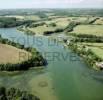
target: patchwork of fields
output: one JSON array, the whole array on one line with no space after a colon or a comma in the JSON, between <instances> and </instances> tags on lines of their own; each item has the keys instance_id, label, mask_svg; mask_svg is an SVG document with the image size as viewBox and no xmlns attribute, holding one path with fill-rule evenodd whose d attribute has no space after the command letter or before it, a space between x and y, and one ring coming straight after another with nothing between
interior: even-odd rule
<instances>
[{"instance_id":1,"label":"patchwork of fields","mask_svg":"<svg viewBox=\"0 0 103 100\"><path fill-rule=\"evenodd\" d=\"M102 59L103 59L103 46L102 42L100 44L99 41L98 37L102 37L101 38L102 41L103 34L103 17L89 16L90 15L84 16L77 16L57 15L55 13L51 12L41 13L39 12L34 15L23 15L5 16L11 18L11 17L16 18L20 21L27 21L25 25L22 25L19 27L18 28L19 31L23 31L29 35L50 35L58 33L60 33L56 35L63 34L67 35L71 35L76 38L79 36L80 39L81 37L82 45L83 45L89 48L95 54ZM91 43L90 40L93 40ZM1 18L2 20L2 15ZM88 39L88 44L87 42ZM97 42L98 40L99 42Z\"/></svg>"},{"instance_id":2,"label":"patchwork of fields","mask_svg":"<svg viewBox=\"0 0 103 100\"><path fill-rule=\"evenodd\" d=\"M74 9L43 9L40 7L42 9L16 9L0 10L0 100L59 100L99 100L103 98L103 84L101 84L103 81L102 72L99 73L100 70L103 70L103 9ZM98 70L99 72L91 70L92 69ZM81 59L74 59L79 57ZM30 94L30 95L26 92L27 90ZM41 36L43 38L37 38ZM70 57L70 59L67 58Z\"/></svg>"}]
</instances>

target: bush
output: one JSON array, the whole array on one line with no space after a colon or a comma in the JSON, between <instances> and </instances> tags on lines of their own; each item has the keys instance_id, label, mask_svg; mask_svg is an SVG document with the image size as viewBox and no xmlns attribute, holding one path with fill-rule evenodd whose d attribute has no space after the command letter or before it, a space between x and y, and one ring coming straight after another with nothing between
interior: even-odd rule
<instances>
[{"instance_id":1,"label":"bush","mask_svg":"<svg viewBox=\"0 0 103 100\"><path fill-rule=\"evenodd\" d=\"M4 87L0 87L0 100L18 100L16 99L21 100L40 100L38 97L28 93L27 91L21 91L18 89L13 88L7 89Z\"/></svg>"}]
</instances>

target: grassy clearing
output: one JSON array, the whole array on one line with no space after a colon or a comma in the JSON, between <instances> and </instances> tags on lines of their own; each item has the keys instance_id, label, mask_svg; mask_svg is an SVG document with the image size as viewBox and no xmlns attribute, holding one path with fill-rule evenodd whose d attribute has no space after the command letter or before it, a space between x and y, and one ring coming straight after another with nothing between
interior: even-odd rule
<instances>
[{"instance_id":1,"label":"grassy clearing","mask_svg":"<svg viewBox=\"0 0 103 100\"><path fill-rule=\"evenodd\" d=\"M76 33L78 35L79 34L83 34L92 35L103 36L103 25L77 25L79 26L75 27L73 31L69 33Z\"/></svg>"},{"instance_id":2,"label":"grassy clearing","mask_svg":"<svg viewBox=\"0 0 103 100\"><path fill-rule=\"evenodd\" d=\"M68 16L69 20L74 21L76 21L83 22L87 20L87 17L69 17Z\"/></svg>"},{"instance_id":3,"label":"grassy clearing","mask_svg":"<svg viewBox=\"0 0 103 100\"><path fill-rule=\"evenodd\" d=\"M70 20L67 18L61 18L60 20L60 18L56 20L56 25L61 27L64 28L70 23Z\"/></svg>"},{"instance_id":4,"label":"grassy clearing","mask_svg":"<svg viewBox=\"0 0 103 100\"><path fill-rule=\"evenodd\" d=\"M93 52L99 57L102 59L103 59L103 48L95 47L89 47L92 51Z\"/></svg>"},{"instance_id":5,"label":"grassy clearing","mask_svg":"<svg viewBox=\"0 0 103 100\"><path fill-rule=\"evenodd\" d=\"M89 49L90 49L98 56L103 59L103 43L85 43L88 45Z\"/></svg>"},{"instance_id":6,"label":"grassy clearing","mask_svg":"<svg viewBox=\"0 0 103 100\"><path fill-rule=\"evenodd\" d=\"M103 48L103 43L80 43L83 45L95 47L99 47Z\"/></svg>"},{"instance_id":7,"label":"grassy clearing","mask_svg":"<svg viewBox=\"0 0 103 100\"><path fill-rule=\"evenodd\" d=\"M67 17L61 17L59 18L55 18L50 21L45 21L47 25L48 24L54 23L58 26L56 27L62 27L63 28L67 26L70 22L69 18Z\"/></svg>"},{"instance_id":8,"label":"grassy clearing","mask_svg":"<svg viewBox=\"0 0 103 100\"><path fill-rule=\"evenodd\" d=\"M69 23L69 21L67 17L63 17L65 18L55 18L51 20L42 21L46 24L40 25L39 25L36 27L28 27L26 28L34 33L42 35L44 32L49 31L54 31L58 29L62 29L66 27ZM35 25L37 23L31 23ZM51 24L55 24L55 26L54 26ZM24 28L24 30L25 30L25 29Z\"/></svg>"},{"instance_id":9,"label":"grassy clearing","mask_svg":"<svg viewBox=\"0 0 103 100\"><path fill-rule=\"evenodd\" d=\"M62 17L53 19L52 20L56 22L61 21L68 20L68 17Z\"/></svg>"},{"instance_id":10,"label":"grassy clearing","mask_svg":"<svg viewBox=\"0 0 103 100\"><path fill-rule=\"evenodd\" d=\"M29 20L40 20L42 18L38 17L40 16L34 15L29 16L31 15L27 16L24 16L24 19Z\"/></svg>"},{"instance_id":11,"label":"grassy clearing","mask_svg":"<svg viewBox=\"0 0 103 100\"><path fill-rule=\"evenodd\" d=\"M102 59L103 59L103 43L78 43L81 47L81 45L85 46L93 52L99 57Z\"/></svg>"},{"instance_id":12,"label":"grassy clearing","mask_svg":"<svg viewBox=\"0 0 103 100\"><path fill-rule=\"evenodd\" d=\"M61 16L53 15L52 16L48 16L48 18L52 18L53 19L57 18L61 18Z\"/></svg>"},{"instance_id":13,"label":"grassy clearing","mask_svg":"<svg viewBox=\"0 0 103 100\"><path fill-rule=\"evenodd\" d=\"M24 50L18 49L14 47L9 45L3 44L0 43L0 63L5 63L3 64L8 63L10 63L15 64L19 62L21 62L28 59L28 56L29 58L31 54L27 52ZM25 54L25 58L24 59L20 59L19 57L20 53Z\"/></svg>"},{"instance_id":14,"label":"grassy clearing","mask_svg":"<svg viewBox=\"0 0 103 100\"><path fill-rule=\"evenodd\" d=\"M46 31L52 31L56 30L56 27L49 27L51 26L48 27L45 25L41 26L39 26L35 28L28 28L29 30L37 34L42 34Z\"/></svg>"}]
</instances>

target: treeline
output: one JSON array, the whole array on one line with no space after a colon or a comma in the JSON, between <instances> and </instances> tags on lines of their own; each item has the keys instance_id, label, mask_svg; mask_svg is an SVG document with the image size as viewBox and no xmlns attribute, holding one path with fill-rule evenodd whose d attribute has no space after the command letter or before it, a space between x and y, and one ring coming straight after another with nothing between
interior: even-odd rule
<instances>
[{"instance_id":1,"label":"treeline","mask_svg":"<svg viewBox=\"0 0 103 100\"><path fill-rule=\"evenodd\" d=\"M46 24L45 22L42 22L38 23L33 23L28 26L25 27L35 28L34 27L42 26Z\"/></svg>"},{"instance_id":2,"label":"treeline","mask_svg":"<svg viewBox=\"0 0 103 100\"><path fill-rule=\"evenodd\" d=\"M35 55L38 57L32 57L28 60L18 63L14 64L9 63L5 64L0 64L0 71L20 71L27 70L32 67L34 67L46 65L46 61L44 60L42 56Z\"/></svg>"},{"instance_id":3,"label":"treeline","mask_svg":"<svg viewBox=\"0 0 103 100\"><path fill-rule=\"evenodd\" d=\"M28 24L32 23L32 20L18 20L17 18L13 17L0 17L0 28L7 28L14 27L26 24Z\"/></svg>"},{"instance_id":4,"label":"treeline","mask_svg":"<svg viewBox=\"0 0 103 100\"><path fill-rule=\"evenodd\" d=\"M93 42L99 43L103 43L103 36L90 35L84 34L78 34L78 35L74 33L75 34L71 34L74 36L75 36L75 37L74 41L77 42L88 42L95 43Z\"/></svg>"},{"instance_id":5,"label":"treeline","mask_svg":"<svg viewBox=\"0 0 103 100\"><path fill-rule=\"evenodd\" d=\"M88 48L88 51L86 47L81 45L81 47L77 46L79 45L75 43L77 42L73 42L71 43L70 43L69 47L75 52L79 55L84 58L84 59L87 63L89 66L97 68L98 67L94 67L96 66L96 62L100 62L103 60L99 57L89 49Z\"/></svg>"},{"instance_id":6,"label":"treeline","mask_svg":"<svg viewBox=\"0 0 103 100\"><path fill-rule=\"evenodd\" d=\"M82 25L88 25L92 24L97 20L100 18L95 18L87 17L87 20L86 20L82 22L78 22Z\"/></svg>"},{"instance_id":7,"label":"treeline","mask_svg":"<svg viewBox=\"0 0 103 100\"><path fill-rule=\"evenodd\" d=\"M86 15L91 16L103 16L103 9L85 9L77 8L79 9L75 8L73 9L53 9L49 10L45 9L38 9L40 10L36 9L23 9L9 10L0 10L0 15L38 15L42 18L46 18L47 17L46 13L51 12L49 13L54 13L54 15L59 16L79 16L77 17L84 16L88 16Z\"/></svg>"},{"instance_id":8,"label":"treeline","mask_svg":"<svg viewBox=\"0 0 103 100\"><path fill-rule=\"evenodd\" d=\"M56 27L56 24L54 23L52 23L48 25L44 22L40 22L42 23L35 23L34 25L34 23L30 25L20 26L17 28L19 31L23 31L24 32L28 35L34 35L37 34L29 29L28 28L38 27L39 26L46 25L48 27L49 26ZM52 31L46 31L42 34L46 35L49 35L55 33L59 33L64 31L64 29L60 28L58 28Z\"/></svg>"},{"instance_id":9,"label":"treeline","mask_svg":"<svg viewBox=\"0 0 103 100\"><path fill-rule=\"evenodd\" d=\"M13 88L7 89L4 87L0 87L0 100L40 100L38 97L28 93L27 91L21 91L18 89Z\"/></svg>"},{"instance_id":10,"label":"treeline","mask_svg":"<svg viewBox=\"0 0 103 100\"><path fill-rule=\"evenodd\" d=\"M53 31L46 31L42 34L46 35L50 35L54 33L59 33L64 31L64 29L61 29L59 28Z\"/></svg>"},{"instance_id":11,"label":"treeline","mask_svg":"<svg viewBox=\"0 0 103 100\"><path fill-rule=\"evenodd\" d=\"M71 21L73 22L69 23L69 25L64 29L66 32L70 32L74 30L72 29L78 25L80 24L77 22Z\"/></svg>"},{"instance_id":12,"label":"treeline","mask_svg":"<svg viewBox=\"0 0 103 100\"><path fill-rule=\"evenodd\" d=\"M101 16L102 18L103 14L103 12L102 14L103 9L85 9L77 8L79 9L75 8L73 9L56 9L51 12L53 13L57 16L65 16L74 17L87 16L87 15L90 16L95 16L100 17Z\"/></svg>"},{"instance_id":13,"label":"treeline","mask_svg":"<svg viewBox=\"0 0 103 100\"><path fill-rule=\"evenodd\" d=\"M88 21L87 25L88 24L92 24L97 20L100 18L95 18L92 20Z\"/></svg>"},{"instance_id":14,"label":"treeline","mask_svg":"<svg viewBox=\"0 0 103 100\"><path fill-rule=\"evenodd\" d=\"M7 40L9 39L2 39L1 35L0 38L0 43L11 45L20 49L22 49L26 50L26 51L31 53L32 55L28 60L24 61L14 64L9 63L5 64L0 64L0 70L3 71L16 71L27 70L31 67L34 67L46 65L48 63L46 61L38 51L37 53L37 50L33 48L29 47L25 47L24 45L19 45L21 44L15 43L14 42Z\"/></svg>"}]
</instances>

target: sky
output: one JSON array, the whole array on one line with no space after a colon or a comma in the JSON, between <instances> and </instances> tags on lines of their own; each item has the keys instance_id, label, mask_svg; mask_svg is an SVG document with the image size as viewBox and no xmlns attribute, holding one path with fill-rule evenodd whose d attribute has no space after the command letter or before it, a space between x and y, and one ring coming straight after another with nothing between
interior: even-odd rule
<instances>
[{"instance_id":1,"label":"sky","mask_svg":"<svg viewBox=\"0 0 103 100\"><path fill-rule=\"evenodd\" d=\"M103 0L0 0L0 9L4 9L19 8L103 8Z\"/></svg>"}]
</instances>

